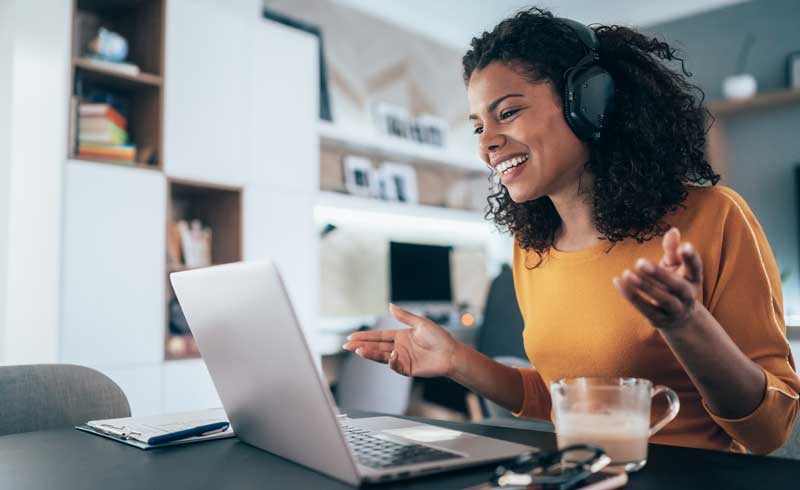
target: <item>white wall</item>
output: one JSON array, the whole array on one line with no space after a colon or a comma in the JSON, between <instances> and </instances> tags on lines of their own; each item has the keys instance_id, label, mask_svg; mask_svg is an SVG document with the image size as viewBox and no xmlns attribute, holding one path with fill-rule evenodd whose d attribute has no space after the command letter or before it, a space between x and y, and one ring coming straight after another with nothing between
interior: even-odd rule
<instances>
[{"instance_id":1,"label":"white wall","mask_svg":"<svg viewBox=\"0 0 800 490\"><path fill-rule=\"evenodd\" d=\"M472 0L468 2L461 0L406 0L402 2L377 2L373 0L334 0L337 2L377 16L391 22L460 49L468 47L472 37L493 26L519 9L537 5L552 9L556 15L574 19L586 23L599 23L629 25L647 25L697 13L741 2L745 0L674 0L667 2L643 2L639 0L606 0L601 2L583 0L535 2L528 0ZM267 6L271 0L266 0Z\"/></svg>"},{"instance_id":2,"label":"white wall","mask_svg":"<svg viewBox=\"0 0 800 490\"><path fill-rule=\"evenodd\" d=\"M13 41L14 2L2 0L0 4L0 364L4 363L5 351L4 347L5 343L6 307L7 282L3 280L7 275L9 193L11 142L10 136L11 126L11 84Z\"/></svg>"},{"instance_id":3,"label":"white wall","mask_svg":"<svg viewBox=\"0 0 800 490\"><path fill-rule=\"evenodd\" d=\"M9 151L3 173L8 191L8 203L0 206L0 214L7 216L8 227L0 234L0 240L6 241L6 265L0 268L5 285L0 290L5 292L5 325L0 346L2 363L55 361L58 351L59 272L61 225L62 168L66 150L69 77L70 2L49 0L5 0L2 9L3 23L11 23L2 29L7 51L2 56L5 64L11 61L11 75L3 82L6 96L11 96L6 125L13 121L10 131L0 122L0 129L14 145L4 145Z\"/></svg>"}]
</instances>

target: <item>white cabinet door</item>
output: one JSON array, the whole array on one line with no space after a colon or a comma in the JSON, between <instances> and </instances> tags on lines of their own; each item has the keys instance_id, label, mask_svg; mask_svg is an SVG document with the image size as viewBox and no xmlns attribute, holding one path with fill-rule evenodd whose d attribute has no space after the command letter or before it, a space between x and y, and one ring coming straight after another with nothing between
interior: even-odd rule
<instances>
[{"instance_id":1,"label":"white cabinet door","mask_svg":"<svg viewBox=\"0 0 800 490\"><path fill-rule=\"evenodd\" d=\"M221 407L221 402L204 362L199 359L180 361L169 361L164 364L164 412L167 413Z\"/></svg>"},{"instance_id":2,"label":"white cabinet door","mask_svg":"<svg viewBox=\"0 0 800 490\"><path fill-rule=\"evenodd\" d=\"M164 176L159 172L113 165L71 161L66 169L62 301L61 356L62 361L98 366L119 366L158 362L163 359L165 320L165 279L166 186Z\"/></svg>"},{"instance_id":3,"label":"white cabinet door","mask_svg":"<svg viewBox=\"0 0 800 490\"><path fill-rule=\"evenodd\" d=\"M251 142L252 178L244 192L244 258L249 261L267 257L275 260L282 274L294 306L303 327L312 330L316 327L318 309L319 273L318 238L313 219L313 212L319 187L319 144L316 129L318 117L318 46L316 37L264 19L255 24L253 43L259 56L254 57L252 85L252 116L253 138Z\"/></svg>"},{"instance_id":4,"label":"white cabinet door","mask_svg":"<svg viewBox=\"0 0 800 490\"><path fill-rule=\"evenodd\" d=\"M252 58L257 55L250 40L253 23L261 16L260 1L171 0L167 2L165 72L164 127L164 168L168 176L222 184L243 185L248 178L249 169L250 115L250 78Z\"/></svg>"},{"instance_id":5,"label":"white cabinet door","mask_svg":"<svg viewBox=\"0 0 800 490\"><path fill-rule=\"evenodd\" d=\"M251 150L253 183L287 191L315 194L319 191L319 145L317 131L317 123L319 116L319 60L317 39L313 36L267 20L260 20L255 27L253 39L256 54L253 59L252 82L252 129Z\"/></svg>"},{"instance_id":6,"label":"white cabinet door","mask_svg":"<svg viewBox=\"0 0 800 490\"><path fill-rule=\"evenodd\" d=\"M314 197L306 194L278 191L266 186L251 185L246 188L244 196L244 260L255 260L269 258L275 262L284 280L294 307L303 328L307 330L315 330L318 312L319 270L318 236L313 217Z\"/></svg>"}]
</instances>

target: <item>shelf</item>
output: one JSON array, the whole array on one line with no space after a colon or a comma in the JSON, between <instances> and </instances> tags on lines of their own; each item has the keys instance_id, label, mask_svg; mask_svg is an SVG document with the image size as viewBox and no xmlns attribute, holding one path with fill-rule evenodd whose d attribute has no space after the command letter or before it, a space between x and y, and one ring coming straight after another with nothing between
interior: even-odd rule
<instances>
[{"instance_id":1,"label":"shelf","mask_svg":"<svg viewBox=\"0 0 800 490\"><path fill-rule=\"evenodd\" d=\"M103 102L112 104L127 120L128 141L136 145L138 166L144 167L149 163L160 170L162 163L162 138L164 39L164 27L166 8L166 0L72 0L72 30L70 54L71 62L71 78L68 147L69 157L80 158L75 148L80 117L77 112L77 104L89 102ZM127 41L128 49L125 61L139 67L140 73L131 73L125 70L124 65L102 62L90 58L89 46L101 26L119 34ZM103 163L119 164L120 162L99 158L90 160Z\"/></svg>"},{"instance_id":2,"label":"shelf","mask_svg":"<svg viewBox=\"0 0 800 490\"><path fill-rule=\"evenodd\" d=\"M712 102L707 105L708 110L717 118L723 118L730 117L747 112L770 108L800 104L800 89L787 89L761 93L749 98L743 99L725 100Z\"/></svg>"},{"instance_id":3,"label":"shelf","mask_svg":"<svg viewBox=\"0 0 800 490\"><path fill-rule=\"evenodd\" d=\"M485 166L476 155L422 144L392 136L376 134L372 128L361 129L350 127L340 127L325 121L320 121L317 127L321 145L372 156L391 161L410 162L431 165L444 165L468 171L484 171Z\"/></svg>"},{"instance_id":4,"label":"shelf","mask_svg":"<svg viewBox=\"0 0 800 490\"><path fill-rule=\"evenodd\" d=\"M163 82L162 77L148 73L141 73L134 75L99 66L94 64L90 61L82 58L76 58L72 60L77 71L82 73L85 80L104 84L111 87L132 90L148 88L156 88L161 86Z\"/></svg>"},{"instance_id":5,"label":"shelf","mask_svg":"<svg viewBox=\"0 0 800 490\"><path fill-rule=\"evenodd\" d=\"M175 300L175 294L168 277L170 273L193 269L182 262L186 260L176 223L181 220L191 221L196 219L211 230L211 264L216 265L241 261L243 256L242 243L242 188L197 182L183 179L168 178L168 213L166 267L166 291L167 295L165 359L170 360L196 358L201 356L195 342L188 332L180 307Z\"/></svg>"},{"instance_id":6,"label":"shelf","mask_svg":"<svg viewBox=\"0 0 800 490\"><path fill-rule=\"evenodd\" d=\"M111 160L107 159L86 157L68 156L68 160L72 162L98 163L103 164L108 164L128 168L149 170L161 172L161 168L157 165L153 165L140 162L128 162Z\"/></svg>"},{"instance_id":7,"label":"shelf","mask_svg":"<svg viewBox=\"0 0 800 490\"><path fill-rule=\"evenodd\" d=\"M314 212L316 223L371 229L376 232L383 230L390 233L413 232L422 235L430 235L485 239L495 230L493 224L485 219L481 212L421 205L398 202L390 202L333 192L321 191L318 195L317 203Z\"/></svg>"},{"instance_id":8,"label":"shelf","mask_svg":"<svg viewBox=\"0 0 800 490\"><path fill-rule=\"evenodd\" d=\"M318 196L317 208L334 209L349 212L401 216L442 221L458 222L465 224L488 224L481 212L432 206L386 201L378 199L361 197L335 192L321 191Z\"/></svg>"}]
</instances>

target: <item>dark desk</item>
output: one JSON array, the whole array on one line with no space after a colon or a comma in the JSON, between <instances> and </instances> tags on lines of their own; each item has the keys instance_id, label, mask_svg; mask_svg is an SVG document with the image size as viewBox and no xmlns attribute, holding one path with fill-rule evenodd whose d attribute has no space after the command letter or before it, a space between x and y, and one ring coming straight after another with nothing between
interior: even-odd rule
<instances>
[{"instance_id":1,"label":"dark desk","mask_svg":"<svg viewBox=\"0 0 800 490\"><path fill-rule=\"evenodd\" d=\"M64 429L0 437L0 487L4 490L30 489L99 490L146 489L347 489L351 487L233 439L208 442L178 447L144 451L72 429ZM800 489L800 461L653 445L650 449L649 463L642 472L632 475L627 489L726 489ZM374 488L459 489L485 481L493 468L484 467L380 486ZM547 433L474 425L434 422L440 425L550 449L554 447L554 435Z\"/></svg>"}]
</instances>

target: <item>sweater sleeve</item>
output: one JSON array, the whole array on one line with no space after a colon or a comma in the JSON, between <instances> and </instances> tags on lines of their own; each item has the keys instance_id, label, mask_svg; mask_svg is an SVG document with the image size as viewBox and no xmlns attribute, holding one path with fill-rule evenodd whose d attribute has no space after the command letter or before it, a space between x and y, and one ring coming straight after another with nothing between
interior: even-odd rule
<instances>
[{"instance_id":1,"label":"sweater sleeve","mask_svg":"<svg viewBox=\"0 0 800 490\"><path fill-rule=\"evenodd\" d=\"M781 283L777 265L762 228L744 200L732 191L726 189L723 193L729 207L726 213L718 268L713 285L705 305L741 350L763 369L767 385L761 403L751 414L739 419L727 419L717 416L704 404L706 410L715 422L733 438L753 453L766 454L782 446L791 434L800 406L800 383L787 339L783 315Z\"/></svg>"},{"instance_id":2,"label":"sweater sleeve","mask_svg":"<svg viewBox=\"0 0 800 490\"><path fill-rule=\"evenodd\" d=\"M517 417L534 418L545 420L551 420L551 400L549 391L539 372L534 368L530 368L516 367L522 378L524 390L524 398L521 410L512 414Z\"/></svg>"}]
</instances>

